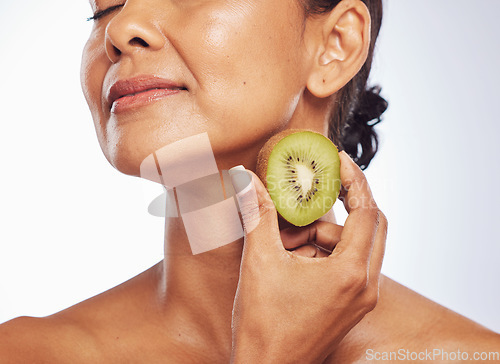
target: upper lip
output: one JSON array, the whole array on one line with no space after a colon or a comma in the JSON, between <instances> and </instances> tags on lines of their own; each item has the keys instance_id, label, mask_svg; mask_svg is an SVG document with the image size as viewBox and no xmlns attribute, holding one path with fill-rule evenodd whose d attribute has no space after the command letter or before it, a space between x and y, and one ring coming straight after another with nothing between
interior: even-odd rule
<instances>
[{"instance_id":1,"label":"upper lip","mask_svg":"<svg viewBox=\"0 0 500 364\"><path fill-rule=\"evenodd\" d=\"M156 76L144 75L118 81L111 86L108 93L108 100L110 107L115 100L122 97L153 89L174 89L185 90L186 88L182 85L173 81Z\"/></svg>"}]
</instances>

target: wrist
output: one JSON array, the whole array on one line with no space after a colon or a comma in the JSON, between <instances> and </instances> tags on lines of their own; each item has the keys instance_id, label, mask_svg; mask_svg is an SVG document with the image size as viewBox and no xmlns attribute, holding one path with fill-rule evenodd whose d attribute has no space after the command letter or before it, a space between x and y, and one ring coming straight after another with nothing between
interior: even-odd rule
<instances>
[{"instance_id":1,"label":"wrist","mask_svg":"<svg viewBox=\"0 0 500 364\"><path fill-rule=\"evenodd\" d=\"M287 334L276 335L271 339L265 340L258 336L243 335L233 336L233 339L230 364L274 364L278 363L283 364L314 364L323 363L332 351L319 342L312 346L311 345L315 340L306 340L299 343L286 342Z\"/></svg>"},{"instance_id":2,"label":"wrist","mask_svg":"<svg viewBox=\"0 0 500 364\"><path fill-rule=\"evenodd\" d=\"M269 344L257 337L253 337L243 334L233 336L233 340L230 364L259 364L284 363L278 354L278 350L271 348Z\"/></svg>"},{"instance_id":3,"label":"wrist","mask_svg":"<svg viewBox=\"0 0 500 364\"><path fill-rule=\"evenodd\" d=\"M290 348L285 347L284 339L282 336L276 337L271 340L265 340L259 337L243 335L240 335L233 339L233 343L230 364L274 364L278 363L283 364L301 364L308 363L307 359L301 358Z\"/></svg>"}]
</instances>

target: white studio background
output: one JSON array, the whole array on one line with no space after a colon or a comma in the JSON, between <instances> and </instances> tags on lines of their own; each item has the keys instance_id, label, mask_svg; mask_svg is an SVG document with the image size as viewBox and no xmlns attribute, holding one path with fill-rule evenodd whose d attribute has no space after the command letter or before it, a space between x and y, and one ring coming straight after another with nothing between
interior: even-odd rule
<instances>
[{"instance_id":1,"label":"white studio background","mask_svg":"<svg viewBox=\"0 0 500 364\"><path fill-rule=\"evenodd\" d=\"M500 47L498 43L500 2L493 0L466 1L462 0L388 0L371 79L382 86L382 94L390 104L383 123L379 124L380 151L366 172L377 202L389 219L389 235L383 273L424 295L496 331L500 331L500 240L498 233L500 194L500 144L497 140L500 130L497 122ZM49 315L117 285L162 260L163 220L148 214L145 192L154 197L148 182L121 174L110 166L100 151L90 114L80 90L79 69L81 51L92 26L84 20L91 12L88 2L55 0L48 2L3 0L0 4L0 30L2 38L0 105L1 109L0 160L2 166L0 187L0 322L22 315L37 316ZM346 217L338 203L335 208L341 222Z\"/></svg>"}]
</instances>

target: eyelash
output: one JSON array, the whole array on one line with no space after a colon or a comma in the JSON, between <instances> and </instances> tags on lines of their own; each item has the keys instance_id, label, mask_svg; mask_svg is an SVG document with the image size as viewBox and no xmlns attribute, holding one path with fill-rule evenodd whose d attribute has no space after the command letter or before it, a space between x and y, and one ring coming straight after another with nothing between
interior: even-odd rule
<instances>
[{"instance_id":1,"label":"eyelash","mask_svg":"<svg viewBox=\"0 0 500 364\"><path fill-rule=\"evenodd\" d=\"M104 16L118 8L123 6L123 4L119 5L115 5L101 11L97 11L97 12L93 14L93 16L87 18L87 21L94 20L96 20Z\"/></svg>"}]
</instances>

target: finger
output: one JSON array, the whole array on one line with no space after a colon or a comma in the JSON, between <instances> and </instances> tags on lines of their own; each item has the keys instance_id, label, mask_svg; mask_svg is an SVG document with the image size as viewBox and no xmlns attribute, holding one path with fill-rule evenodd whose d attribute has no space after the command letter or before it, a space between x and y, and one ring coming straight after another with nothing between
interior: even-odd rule
<instances>
[{"instance_id":1,"label":"finger","mask_svg":"<svg viewBox=\"0 0 500 364\"><path fill-rule=\"evenodd\" d=\"M364 174L357 164L353 161L349 155L342 150L339 154L341 164L340 168L341 188L339 197L343 202L348 214L352 210L360 207L369 208L378 208L373 198L370 187Z\"/></svg>"},{"instance_id":2,"label":"finger","mask_svg":"<svg viewBox=\"0 0 500 364\"><path fill-rule=\"evenodd\" d=\"M300 246L308 244L315 244L327 251L331 252L340 240L343 227L329 222L321 221L317 221L305 227L292 227L281 230L281 239L285 248L288 249L294 249Z\"/></svg>"},{"instance_id":3,"label":"finger","mask_svg":"<svg viewBox=\"0 0 500 364\"><path fill-rule=\"evenodd\" d=\"M318 245L315 245L317 249L317 252L315 256L313 257L317 258L322 257L329 257L327 256L331 255L332 251L326 249Z\"/></svg>"},{"instance_id":4,"label":"finger","mask_svg":"<svg viewBox=\"0 0 500 364\"><path fill-rule=\"evenodd\" d=\"M342 185L341 185L339 194L338 199L343 202L345 209L346 207L347 212L349 213L350 210L348 206L346 206L345 199L346 201L347 189Z\"/></svg>"},{"instance_id":5,"label":"finger","mask_svg":"<svg viewBox=\"0 0 500 364\"><path fill-rule=\"evenodd\" d=\"M330 256L331 252L317 245L313 244L308 244L299 247L291 251L293 254L306 257L313 258L325 257Z\"/></svg>"},{"instance_id":6,"label":"finger","mask_svg":"<svg viewBox=\"0 0 500 364\"><path fill-rule=\"evenodd\" d=\"M275 206L266 189L258 177L252 172L246 169L242 166L238 166L230 169L229 171L240 209L245 234L244 253L248 251L261 252L269 249L284 251L280 236L277 217L277 212Z\"/></svg>"},{"instance_id":7,"label":"finger","mask_svg":"<svg viewBox=\"0 0 500 364\"><path fill-rule=\"evenodd\" d=\"M340 174L342 184L347 190L347 192L344 204L349 213L342 231L341 238L337 246L340 248L337 252L347 252L351 255L368 263L373 245L379 219L379 211L373 198L367 181L362 171L343 150L339 155L341 161Z\"/></svg>"},{"instance_id":8,"label":"finger","mask_svg":"<svg viewBox=\"0 0 500 364\"><path fill-rule=\"evenodd\" d=\"M380 211L379 223L375 237L374 245L370 260L369 277L370 280L373 279L379 280L381 270L384 256L385 252L386 242L387 236L388 224L386 216Z\"/></svg>"},{"instance_id":9,"label":"finger","mask_svg":"<svg viewBox=\"0 0 500 364\"><path fill-rule=\"evenodd\" d=\"M292 253L300 256L313 258L318 254L318 250L316 246L311 244L307 244L299 247L295 249L291 250Z\"/></svg>"}]
</instances>

